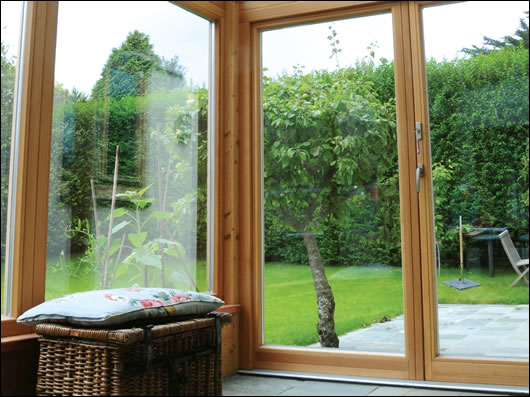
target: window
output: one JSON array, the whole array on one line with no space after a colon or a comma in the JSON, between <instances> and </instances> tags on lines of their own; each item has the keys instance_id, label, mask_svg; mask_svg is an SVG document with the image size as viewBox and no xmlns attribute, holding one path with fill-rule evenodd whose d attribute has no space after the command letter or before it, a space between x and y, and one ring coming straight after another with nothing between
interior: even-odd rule
<instances>
[{"instance_id":1,"label":"window","mask_svg":"<svg viewBox=\"0 0 530 397\"><path fill-rule=\"evenodd\" d=\"M28 4L24 33L26 42L20 74L24 76L20 89L20 144L17 161L16 211L13 216L12 301L1 300L8 313L2 316L2 337L31 333L33 329L16 323L16 318L26 310L57 295L86 289L135 285L164 286L214 292L214 255L220 255L213 247L214 234L213 219L220 206L214 199L214 154L218 154L213 138L221 123L213 117L214 75L218 77L220 24L225 15L224 7L187 6L191 13L172 3L139 4L127 9L129 25L118 28L124 12L122 5L108 3L89 21L93 5L85 3L32 2ZM101 35L94 28L95 18L119 33L113 40L109 31ZM114 185L115 153L119 144L119 165ZM112 186L116 186L112 227L111 222ZM100 221L97 238L95 218ZM219 92L220 83L215 82L215 91Z\"/></svg>"},{"instance_id":2,"label":"window","mask_svg":"<svg viewBox=\"0 0 530 397\"><path fill-rule=\"evenodd\" d=\"M12 181L16 180L16 170L14 166L16 162L16 157L18 130L17 123L13 121L16 116L17 102L17 72L19 65L20 54L22 15L24 2L1 2L2 18L1 63L1 182L1 243L2 315L9 313L11 298L11 288L12 262L9 255L11 251L6 249L11 240L12 231L10 227L12 223L14 206L14 190Z\"/></svg>"},{"instance_id":3,"label":"window","mask_svg":"<svg viewBox=\"0 0 530 397\"><path fill-rule=\"evenodd\" d=\"M263 100L264 274L264 344L301 346L314 348L339 347L343 350L385 352L405 354L405 333L398 330L376 341L355 336L353 331L396 316L398 324L403 324L403 298L398 153L395 109L393 28L391 12L266 31L262 33ZM290 321L293 311L300 314L296 324Z\"/></svg>"},{"instance_id":4,"label":"window","mask_svg":"<svg viewBox=\"0 0 530 397\"><path fill-rule=\"evenodd\" d=\"M200 291L213 290L207 279L212 270L207 266L209 183L212 174L208 161L210 87L212 23L170 3L151 3L137 2L125 9L122 3L107 2L95 8L93 3L67 2L59 5L50 168L46 281L46 300L76 291L122 287L168 287ZM102 29L91 29L96 14Z\"/></svg>"}]
</instances>

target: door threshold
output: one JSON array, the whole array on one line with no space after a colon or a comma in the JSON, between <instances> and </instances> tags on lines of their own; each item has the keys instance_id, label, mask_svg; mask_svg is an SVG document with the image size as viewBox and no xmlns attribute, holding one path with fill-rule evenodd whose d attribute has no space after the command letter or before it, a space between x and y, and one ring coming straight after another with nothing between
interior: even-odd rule
<instances>
[{"instance_id":1,"label":"door threshold","mask_svg":"<svg viewBox=\"0 0 530 397\"><path fill-rule=\"evenodd\" d=\"M251 370L238 370L237 373L241 375L264 376L268 377L287 378L301 380L306 380L349 383L383 386L408 387L431 389L492 393L501 393L511 395L529 395L529 387L511 386L458 383L399 379L361 377L340 375L290 371L263 369L253 369Z\"/></svg>"}]
</instances>

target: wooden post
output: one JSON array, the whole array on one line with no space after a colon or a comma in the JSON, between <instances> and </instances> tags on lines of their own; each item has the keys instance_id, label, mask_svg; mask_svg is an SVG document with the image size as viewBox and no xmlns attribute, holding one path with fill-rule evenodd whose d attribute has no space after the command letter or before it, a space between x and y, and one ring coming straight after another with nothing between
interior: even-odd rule
<instances>
[{"instance_id":1,"label":"wooden post","mask_svg":"<svg viewBox=\"0 0 530 397\"><path fill-rule=\"evenodd\" d=\"M462 233L462 216L460 216L460 282L463 283L464 281L464 239Z\"/></svg>"}]
</instances>

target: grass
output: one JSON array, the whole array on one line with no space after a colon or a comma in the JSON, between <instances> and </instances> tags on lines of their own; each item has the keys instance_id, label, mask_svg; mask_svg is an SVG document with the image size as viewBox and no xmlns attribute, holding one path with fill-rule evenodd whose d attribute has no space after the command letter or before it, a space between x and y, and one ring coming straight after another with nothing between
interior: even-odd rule
<instances>
[{"instance_id":1,"label":"grass","mask_svg":"<svg viewBox=\"0 0 530 397\"><path fill-rule=\"evenodd\" d=\"M384 267L379 268L363 267L328 267L326 273L334 294L336 306L335 317L336 332L339 336L351 331L368 326L383 319L395 317L403 313L402 273L400 268ZM265 343L303 346L318 342L316 327L318 322L316 298L310 268L306 266L287 264L271 263L265 265ZM459 277L459 269L442 269L441 276L438 282L438 291L439 303L484 304L529 304L528 287L522 282L512 288L509 287L517 275L510 269L498 269L494 278L489 277L487 269L464 273L466 278L478 282L482 286L459 291L442 283Z\"/></svg>"},{"instance_id":2,"label":"grass","mask_svg":"<svg viewBox=\"0 0 530 397\"><path fill-rule=\"evenodd\" d=\"M99 288L99 278L96 272L90 272L81 277L73 277L66 275L60 271L53 271L56 260L48 258L46 279L45 300L49 300L72 293L76 292L92 290ZM125 273L114 281L112 288L131 287L136 283L141 286L143 282L143 270L140 276L137 267L131 265ZM205 291L207 282L206 273L206 261L197 261L196 276L198 287L200 291ZM170 280L170 274L176 268L176 264L167 264L166 273L166 280ZM173 283L172 287L180 289L186 289L185 284L179 285Z\"/></svg>"},{"instance_id":3,"label":"grass","mask_svg":"<svg viewBox=\"0 0 530 397\"><path fill-rule=\"evenodd\" d=\"M527 285L522 280L513 287L509 287L518 275L511 269L496 269L495 273L495 277L490 277L487 269L483 269L466 272L463 277L481 284L479 287L475 287L459 291L454 288L447 286L442 282L458 279L460 276L459 270L451 268L449 269L442 269L438 282L438 302L442 304L448 303L471 304L505 304L509 305L529 303L529 290Z\"/></svg>"},{"instance_id":4,"label":"grass","mask_svg":"<svg viewBox=\"0 0 530 397\"><path fill-rule=\"evenodd\" d=\"M368 326L385 318L393 318L403 313L402 273L400 268L386 267L327 267L326 273L334 294L336 306L335 323L337 334L342 335L351 331ZM274 263L270 263L265 265L265 343L270 344L293 345L303 346L318 342L318 336L316 330L318 319L315 291L309 266ZM522 281L510 289L510 286L517 276L512 269L496 269L495 278L490 278L487 269L465 273L465 278L478 282L481 286L460 291L443 284L444 281L458 279L460 270L443 268L438 283L438 303L483 304L529 304L528 287ZM73 292L97 289L99 280L94 272L80 278L66 276L61 272L52 272L53 259L48 259L46 289L46 301ZM201 291L206 290L206 261L199 261L197 265L197 280ZM129 281L134 275L135 270L132 266L127 272L115 281L114 287L129 287L133 284ZM2 297L4 286L2 281Z\"/></svg>"},{"instance_id":5,"label":"grass","mask_svg":"<svg viewBox=\"0 0 530 397\"><path fill-rule=\"evenodd\" d=\"M316 297L310 269L306 266L273 263L265 265L265 343L270 344L297 345L306 345L318 342L316 327L318 320ZM367 326L386 317L395 317L403 312L403 298L401 276L401 269L388 267L380 268L352 267L330 267L325 270L335 298L335 325L337 334L341 335L355 329Z\"/></svg>"},{"instance_id":6,"label":"grass","mask_svg":"<svg viewBox=\"0 0 530 397\"><path fill-rule=\"evenodd\" d=\"M96 272L87 272L81 277L68 276L64 272L59 270L55 271L53 269L57 266L58 258L47 258L46 277L45 300L50 300L72 293L97 289L99 288L99 278ZM134 281L129 281L135 276L138 271L134 266L131 266L126 273L116 279L112 287L114 288L127 287L132 287L136 281L140 285L143 280L143 276L138 278ZM207 275L206 262L203 260L197 262L196 271L196 278L198 287L200 291L207 291ZM1 311L4 315L4 266L2 266L1 277L1 292L2 300ZM169 265L166 271L166 278L168 281L172 270L176 267ZM71 265L77 266L79 259L73 258ZM174 288L184 289L184 285L173 285Z\"/></svg>"}]
</instances>

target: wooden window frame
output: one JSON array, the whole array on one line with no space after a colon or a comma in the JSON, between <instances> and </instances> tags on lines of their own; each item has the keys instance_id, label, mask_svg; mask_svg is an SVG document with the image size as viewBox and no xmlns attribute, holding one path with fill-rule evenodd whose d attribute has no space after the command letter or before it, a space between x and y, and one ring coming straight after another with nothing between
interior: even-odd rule
<instances>
[{"instance_id":1,"label":"wooden window frame","mask_svg":"<svg viewBox=\"0 0 530 397\"><path fill-rule=\"evenodd\" d=\"M420 225L421 243L421 271L423 290L422 302L423 302L425 366L425 380L449 382L481 383L529 387L529 360L510 358L491 359L457 356L438 356L438 307L436 277L434 262L434 226L431 151L429 123L429 110L427 90L427 80L425 63L422 15L422 9L427 6L434 6L455 3L446 1L411 1L408 5L410 24L410 37L412 60L410 67L414 84L414 119L421 122L425 126L424 137L420 142L420 153L417 157L417 163L424 164L425 176L421 181L419 198L420 202L420 217L422 221Z\"/></svg>"},{"instance_id":2,"label":"wooden window frame","mask_svg":"<svg viewBox=\"0 0 530 397\"><path fill-rule=\"evenodd\" d=\"M2 350L11 350L21 342L36 337L33 327L16 323L16 318L27 310L43 302L45 297L46 251L48 212L48 195L54 80L54 74L58 11L58 1L29 1L27 11L23 64L19 66L22 79L20 95L20 120L15 212L13 230L12 292L9 316L3 317L1 324ZM221 2L173 1L179 6L215 23L214 83L215 101L210 106L214 115L214 189L216 196L214 203L214 247L213 251L214 275L213 295L223 298L227 305L226 311L235 313L239 311L237 291L231 280L235 272L237 261L237 203L231 199L237 196L235 192L237 171L237 125L236 106L237 68L229 68L237 61L233 36L238 32L226 27L231 25L237 26L238 9L235 1Z\"/></svg>"},{"instance_id":3,"label":"wooden window frame","mask_svg":"<svg viewBox=\"0 0 530 397\"><path fill-rule=\"evenodd\" d=\"M214 294L225 300L227 311L234 314L235 324L232 330L233 369L269 368L340 373L348 375L393 377L458 382L490 383L528 386L528 360L480 360L471 358L436 356L437 333L435 277L429 256L433 239L428 223L420 223L420 217L432 220L429 204L430 160L408 155L417 149L412 133L416 119L427 125L428 113L426 98L420 7L448 2L441 1L348 1L302 2L175 1L179 6L215 22L215 56L214 75L216 99L211 108L215 115L214 186L216 197L214 204ZM396 93L404 97L397 109L399 137L402 218L412 226L408 235L401 234L404 244L412 247L407 255L408 267L404 268L403 287L413 292L404 295L407 333L406 345L408 357L379 354L345 354L337 360L327 358L320 352L308 353L296 348L279 349L261 345L261 176L260 63L259 50L261 29L300 24L359 15L393 7L400 10L392 16L394 20L396 62L403 64L400 76L396 75ZM45 282L48 187L58 1L28 2L24 51L24 62L19 71L22 76L18 162L14 235L11 317L2 319L2 352L14 351L34 343L34 328L15 323L16 317L44 300ZM417 162L423 162L427 172L421 183L422 197L415 196L415 170ZM428 153L428 139L423 139L421 153ZM312 360L319 365L306 364Z\"/></svg>"},{"instance_id":4,"label":"wooden window frame","mask_svg":"<svg viewBox=\"0 0 530 397\"><path fill-rule=\"evenodd\" d=\"M468 357L437 356L438 332L436 288L431 256L434 239L432 233L432 188L430 162L425 156L430 153L428 137L421 142L421 156L415 156L416 144L413 132L416 120L428 126L428 109L420 7L450 3L446 1L357 2L353 1L299 2L241 2L240 9L240 130L245 131L240 140L240 199L241 205L240 290L242 305L240 356L240 368L245 369L257 368L341 374L345 375L406 378L422 380L528 386L528 360L506 359L491 360ZM396 63L401 63L400 74L396 73L396 96L402 97L397 106L400 179L402 190L400 194L402 222L410 222L409 235L402 234L403 246L409 246L409 253L404 253L403 280L407 356L403 358L389 355L341 352L330 359L328 352L319 352L297 347L281 347L262 345L262 307L263 291L261 263L262 240L261 131L261 102L260 31L358 15L367 15L373 10L390 8L389 3L400 10L393 14L394 24ZM424 163L426 174L421 183L421 195L416 195L415 172L418 163Z\"/></svg>"},{"instance_id":5,"label":"wooden window frame","mask_svg":"<svg viewBox=\"0 0 530 397\"><path fill-rule=\"evenodd\" d=\"M348 375L408 379L423 379L423 346L416 336L422 333L422 312L420 295L404 294L406 355L338 351L333 353L297 347L262 345L262 299L263 293L261 263L262 232L261 227L262 197L261 174L262 165L261 140L261 82L260 35L262 31L278 28L388 12L392 13L394 33L395 62L405 65L407 61L405 55L407 39L401 36L408 31L408 16L402 2L366 2L344 1L337 2L283 2L288 4L269 5L265 8L258 8L256 2L246 2L246 9L241 9L240 30L241 108L241 131L252 132L241 137L242 188L247 185L240 202L251 203L250 207L242 206L241 240L241 276L245 281L241 283L242 317L240 351L240 367L245 369L258 368L288 370ZM398 106L397 111L400 184L406 187L400 192L402 222L414 225L418 223L418 202L415 193L415 164L408 153L415 150L415 143L406 132L413 129L413 119L410 106ZM414 285L413 291L421 291L419 247L419 234L416 228L410 227L411 234L405 234L402 228L403 256L403 287ZM396 75L396 96L401 97L400 104L406 104L412 94L412 82L406 75Z\"/></svg>"}]
</instances>

